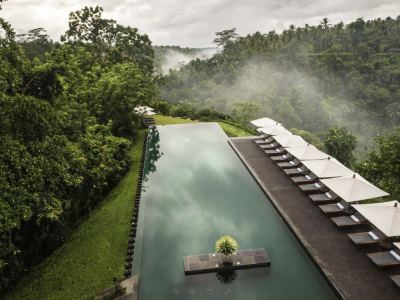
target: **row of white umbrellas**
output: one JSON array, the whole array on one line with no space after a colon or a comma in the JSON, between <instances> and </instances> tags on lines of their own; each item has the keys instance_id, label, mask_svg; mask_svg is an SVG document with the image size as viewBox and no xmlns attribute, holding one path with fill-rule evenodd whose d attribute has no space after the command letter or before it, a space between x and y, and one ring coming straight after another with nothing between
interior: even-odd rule
<instances>
[{"instance_id":1,"label":"row of white umbrellas","mask_svg":"<svg viewBox=\"0 0 400 300\"><path fill-rule=\"evenodd\" d=\"M362 177L351 170L332 157L306 142L302 137L293 134L279 123L269 118L264 118L251 121L252 125L256 127L258 132L270 136L291 155L301 161L304 166L317 177L326 187L337 195L343 200L348 203L357 202L380 197L388 196L389 194L375 186ZM397 201L391 201L382 203L368 204L354 204L353 207L380 231L384 233L387 237L400 236L400 208Z\"/></svg>"}]
</instances>

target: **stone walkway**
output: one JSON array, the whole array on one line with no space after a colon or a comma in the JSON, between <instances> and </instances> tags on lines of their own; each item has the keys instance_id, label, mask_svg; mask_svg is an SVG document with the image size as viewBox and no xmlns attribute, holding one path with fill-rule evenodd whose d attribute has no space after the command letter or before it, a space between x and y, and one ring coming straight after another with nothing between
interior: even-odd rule
<instances>
[{"instance_id":1,"label":"stone walkway","mask_svg":"<svg viewBox=\"0 0 400 300\"><path fill-rule=\"evenodd\" d=\"M250 138L232 138L229 143L236 152L260 186L271 200L274 205L326 277L342 298L347 299L363 300L372 299L381 300L400 299L400 290L392 282L388 275L393 274L400 274L400 270L384 271L380 270L369 261L365 250L357 248L346 235L347 231L343 231L336 228L329 218L322 213L319 208L310 201L300 190ZM370 249L375 252L380 249Z\"/></svg>"}]
</instances>

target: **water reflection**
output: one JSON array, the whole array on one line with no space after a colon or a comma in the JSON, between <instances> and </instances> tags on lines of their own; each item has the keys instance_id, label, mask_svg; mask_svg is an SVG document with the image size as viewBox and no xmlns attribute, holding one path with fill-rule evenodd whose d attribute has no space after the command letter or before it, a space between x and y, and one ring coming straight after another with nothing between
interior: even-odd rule
<instances>
[{"instance_id":1,"label":"water reflection","mask_svg":"<svg viewBox=\"0 0 400 300\"><path fill-rule=\"evenodd\" d=\"M146 171L144 175L144 181L147 181L150 174L156 171L156 164L157 160L159 160L163 154L160 150L160 136L157 127L152 127L149 131L147 147L147 160Z\"/></svg>"},{"instance_id":2,"label":"water reflection","mask_svg":"<svg viewBox=\"0 0 400 300\"><path fill-rule=\"evenodd\" d=\"M233 282L237 277L238 276L236 271L231 269L224 269L226 270L221 270L216 273L216 278L221 282L224 284L229 284Z\"/></svg>"},{"instance_id":3,"label":"water reflection","mask_svg":"<svg viewBox=\"0 0 400 300\"><path fill-rule=\"evenodd\" d=\"M138 256L140 276L139 298L150 300L174 300L203 299L214 300L263 299L268 292L269 299L333 299L332 293L286 226L227 143L226 137L217 124L199 124L197 125L177 125L163 126L150 132L146 162L146 190L142 196L145 210L141 210L143 225L143 239L139 241L143 251ZM265 248L273 261L273 267L238 271L219 274L214 273L188 276L184 276L182 258L187 255L211 252L216 239L223 234L230 234L236 237L242 249Z\"/></svg>"}]
</instances>

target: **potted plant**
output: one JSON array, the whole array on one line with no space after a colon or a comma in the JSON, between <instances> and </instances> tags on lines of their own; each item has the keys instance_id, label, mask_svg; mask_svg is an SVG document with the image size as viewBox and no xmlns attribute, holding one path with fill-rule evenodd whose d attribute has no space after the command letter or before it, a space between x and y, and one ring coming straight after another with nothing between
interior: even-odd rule
<instances>
[{"instance_id":1,"label":"potted plant","mask_svg":"<svg viewBox=\"0 0 400 300\"><path fill-rule=\"evenodd\" d=\"M221 256L223 263L227 263L231 262L231 260L232 256L237 254L238 248L238 244L236 240L230 236L228 235L224 235L217 239L215 246L216 250L216 252Z\"/></svg>"}]
</instances>

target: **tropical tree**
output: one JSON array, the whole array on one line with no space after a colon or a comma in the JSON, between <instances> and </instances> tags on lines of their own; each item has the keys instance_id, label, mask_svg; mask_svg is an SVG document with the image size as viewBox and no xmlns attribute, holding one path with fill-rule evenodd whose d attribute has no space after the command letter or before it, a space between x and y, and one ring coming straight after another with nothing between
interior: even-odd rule
<instances>
[{"instance_id":1,"label":"tropical tree","mask_svg":"<svg viewBox=\"0 0 400 300\"><path fill-rule=\"evenodd\" d=\"M69 28L61 38L62 41L66 41L70 43L79 43L87 46L94 52L99 60L103 63L114 63L123 61L136 63L147 75L151 75L153 70L153 60L154 54L150 39L146 34L142 35L138 33L138 29L127 26L123 26L119 24L114 20L110 19L106 19L102 17L103 7L95 6L97 7L86 7L81 10L70 13L69 20Z\"/></svg>"},{"instance_id":2,"label":"tropical tree","mask_svg":"<svg viewBox=\"0 0 400 300\"><path fill-rule=\"evenodd\" d=\"M238 35L236 32L236 28L232 28L232 29L225 30L220 32L216 32L216 37L213 41L218 47L222 47L223 48L229 43L235 41Z\"/></svg>"},{"instance_id":3,"label":"tropical tree","mask_svg":"<svg viewBox=\"0 0 400 300\"><path fill-rule=\"evenodd\" d=\"M357 164L357 169L359 173L372 182L391 194L392 199L398 199L400 196L400 188L399 184L400 180L400 166L399 162L400 154L400 128L398 128L392 132L385 135L379 136L376 139L377 146L375 150L371 151L368 155L366 160Z\"/></svg>"},{"instance_id":4,"label":"tropical tree","mask_svg":"<svg viewBox=\"0 0 400 300\"><path fill-rule=\"evenodd\" d=\"M327 153L331 155L347 166L351 166L354 163L355 159L353 155L353 150L357 147L357 142L356 137L347 130L347 128L340 126L333 126L328 132L324 140L324 145L327 151Z\"/></svg>"}]
</instances>

